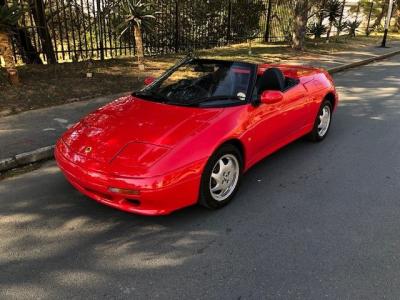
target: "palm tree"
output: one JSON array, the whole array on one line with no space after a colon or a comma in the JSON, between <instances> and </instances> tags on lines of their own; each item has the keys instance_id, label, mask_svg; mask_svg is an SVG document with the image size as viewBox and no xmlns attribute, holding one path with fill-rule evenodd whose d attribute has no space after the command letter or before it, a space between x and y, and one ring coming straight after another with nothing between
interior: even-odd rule
<instances>
[{"instance_id":1,"label":"palm tree","mask_svg":"<svg viewBox=\"0 0 400 300\"><path fill-rule=\"evenodd\" d=\"M342 14L342 3L338 0L329 0L326 5L324 9L324 14L325 12L326 17L328 17L329 24L327 32L327 41L329 41L331 31L333 26L341 16Z\"/></svg>"},{"instance_id":2,"label":"palm tree","mask_svg":"<svg viewBox=\"0 0 400 300\"><path fill-rule=\"evenodd\" d=\"M349 36L354 37L356 37L356 32L358 27L360 26L362 22L360 21L355 20L353 21L347 21L345 25L346 25L349 31Z\"/></svg>"},{"instance_id":3,"label":"palm tree","mask_svg":"<svg viewBox=\"0 0 400 300\"><path fill-rule=\"evenodd\" d=\"M117 19L113 22L115 22L115 30L119 35L120 37L126 34L133 34L135 39L136 52L138 60L139 69L144 69L144 53L143 36L142 38L143 31L149 31L151 30L155 20L158 13L154 11L151 4L147 4L142 2L142 0L122 0L114 10L116 13Z\"/></svg>"},{"instance_id":4,"label":"palm tree","mask_svg":"<svg viewBox=\"0 0 400 300\"><path fill-rule=\"evenodd\" d=\"M16 25L21 15L21 10L18 6L13 4L9 6L6 4L0 6L0 54L2 55L5 62L5 66L11 83L18 83L18 75L15 66L12 49L12 45L10 35L12 27Z\"/></svg>"}]
</instances>

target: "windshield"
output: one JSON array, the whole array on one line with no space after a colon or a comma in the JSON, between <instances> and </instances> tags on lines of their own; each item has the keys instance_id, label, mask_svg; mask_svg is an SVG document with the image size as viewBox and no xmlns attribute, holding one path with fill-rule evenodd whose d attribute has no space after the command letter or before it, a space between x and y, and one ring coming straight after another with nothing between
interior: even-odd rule
<instances>
[{"instance_id":1,"label":"windshield","mask_svg":"<svg viewBox=\"0 0 400 300\"><path fill-rule=\"evenodd\" d=\"M248 99L249 87L253 79L254 67L252 64L223 61L192 59L178 66L165 74L151 85L136 93L137 96L146 98L150 100L179 105L185 105L189 106L194 105L218 103L229 103L239 104L244 102Z\"/></svg>"}]
</instances>

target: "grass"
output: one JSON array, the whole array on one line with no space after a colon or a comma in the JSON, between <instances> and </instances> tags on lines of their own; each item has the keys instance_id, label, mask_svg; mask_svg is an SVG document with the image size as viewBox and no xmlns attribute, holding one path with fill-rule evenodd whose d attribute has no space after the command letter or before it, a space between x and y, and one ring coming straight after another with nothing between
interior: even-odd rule
<instances>
[{"instance_id":1,"label":"grass","mask_svg":"<svg viewBox=\"0 0 400 300\"><path fill-rule=\"evenodd\" d=\"M157 76L164 70L174 64L183 55L167 55L158 57L149 58L147 64L149 69L145 72L139 72L135 67L135 61L132 57L106 60L104 61L69 63L54 65L27 65L18 67L22 84L18 86L10 86L7 81L4 72L0 72L0 116L10 115L24 111L82 100L104 95L123 92L139 88L142 84L144 78L150 75ZM294 50L284 44L272 44L254 43L252 49L253 55L248 55L248 44L241 44L218 48L198 51L197 54L202 57L206 57L229 60L240 60L258 63L264 62L271 63L283 61L290 59L300 59L304 57L332 54L336 52L345 50L350 51L377 44L381 38L380 34L375 36L350 38L345 37L335 38L328 44L324 40L316 41L312 40L307 43L306 50L302 52ZM93 72L93 78L86 78L86 72ZM400 35L390 37L400 40Z\"/></svg>"}]
</instances>

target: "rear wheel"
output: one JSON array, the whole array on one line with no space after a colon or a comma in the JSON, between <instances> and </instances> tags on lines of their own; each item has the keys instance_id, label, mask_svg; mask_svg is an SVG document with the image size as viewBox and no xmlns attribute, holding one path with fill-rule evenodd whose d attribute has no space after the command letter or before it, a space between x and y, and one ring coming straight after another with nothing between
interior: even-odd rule
<instances>
[{"instance_id":1,"label":"rear wheel","mask_svg":"<svg viewBox=\"0 0 400 300\"><path fill-rule=\"evenodd\" d=\"M210 158L204 170L201 181L199 204L211 209L217 209L222 207L229 203L233 198L238 190L241 178L242 168L242 156L235 146L228 144L219 148Z\"/></svg>"},{"instance_id":2,"label":"rear wheel","mask_svg":"<svg viewBox=\"0 0 400 300\"><path fill-rule=\"evenodd\" d=\"M314 124L313 130L312 131L308 136L311 141L318 142L322 141L327 135L329 131L331 123L332 117L332 106L329 100L324 100L321 106Z\"/></svg>"}]
</instances>

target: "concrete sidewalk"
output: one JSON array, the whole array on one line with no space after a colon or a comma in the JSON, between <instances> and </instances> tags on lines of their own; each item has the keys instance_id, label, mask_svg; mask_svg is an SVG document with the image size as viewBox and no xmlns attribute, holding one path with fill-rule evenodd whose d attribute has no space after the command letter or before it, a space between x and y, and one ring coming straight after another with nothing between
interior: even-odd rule
<instances>
[{"instance_id":1,"label":"concrete sidewalk","mask_svg":"<svg viewBox=\"0 0 400 300\"><path fill-rule=\"evenodd\" d=\"M78 102L25 112L15 115L0 118L0 160L22 153L34 150L43 147L53 145L58 137L72 124L76 122L85 115L120 96L128 93L121 93L120 95L116 95L101 97L86 101Z\"/></svg>"},{"instance_id":2,"label":"concrete sidewalk","mask_svg":"<svg viewBox=\"0 0 400 300\"><path fill-rule=\"evenodd\" d=\"M22 153L28 152L40 148L53 145L59 136L71 125L88 113L120 96L128 93L121 93L123 94L96 98L91 100L67 104L48 108L25 112L15 115L0 118L0 161ZM333 67L338 67L359 61L378 57L384 54L390 53L400 49L400 42L395 43L391 42L391 48L379 48L374 46L360 49L360 51L354 52L340 52L330 55L306 56L302 59L282 61L282 63L310 65L329 69Z\"/></svg>"},{"instance_id":3,"label":"concrete sidewalk","mask_svg":"<svg viewBox=\"0 0 400 300\"><path fill-rule=\"evenodd\" d=\"M333 53L329 55L321 55L305 56L301 59L294 59L285 61L286 63L293 64L308 65L318 67L322 67L327 69L336 68L342 65L358 62L357 61L365 60L380 56L400 49L400 41L391 41L387 44L391 47L387 48L378 47L379 45L361 48L357 51L341 51Z\"/></svg>"}]
</instances>

